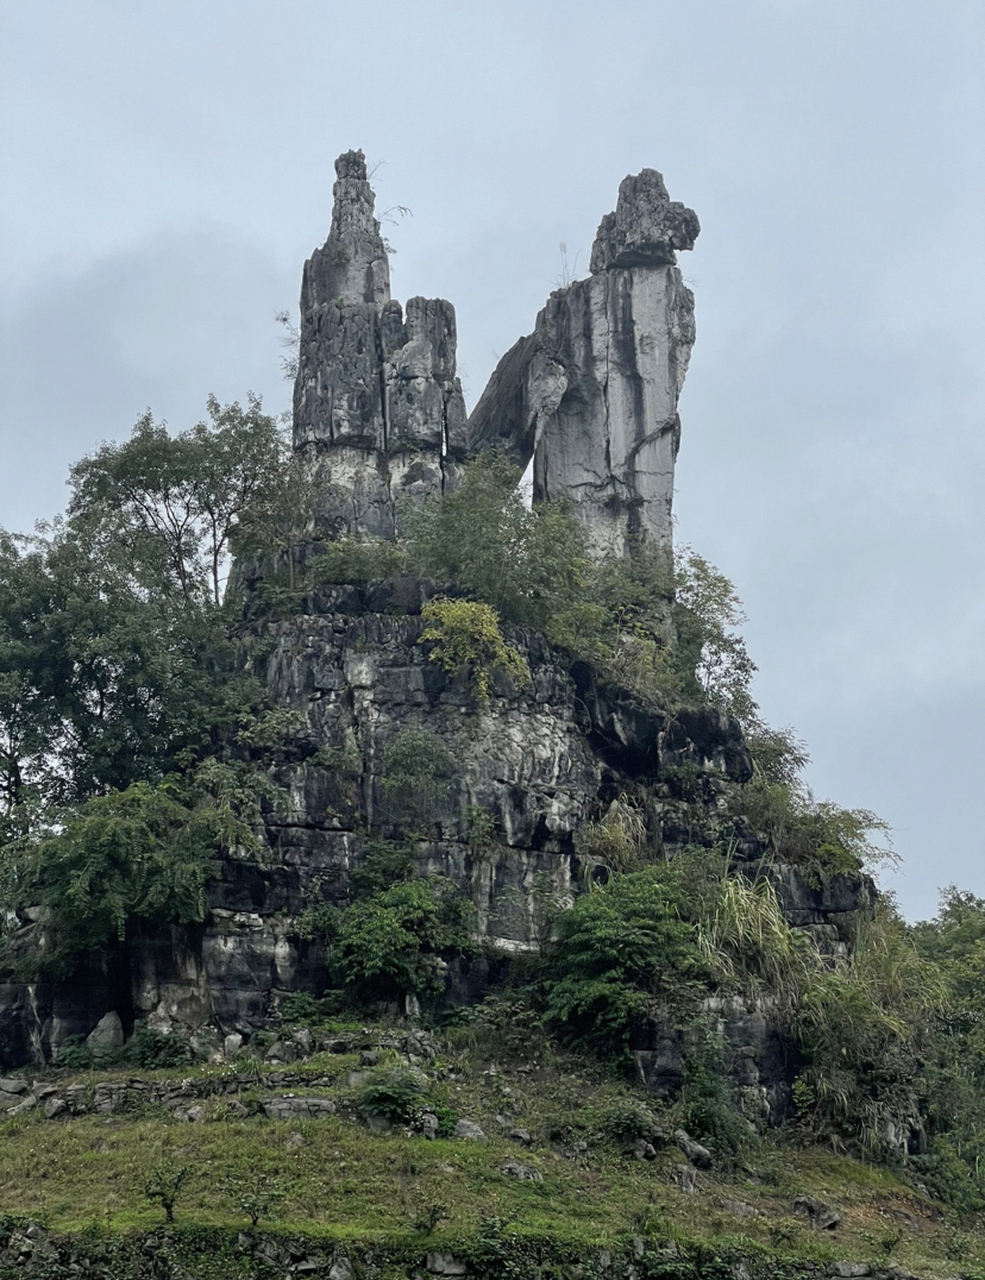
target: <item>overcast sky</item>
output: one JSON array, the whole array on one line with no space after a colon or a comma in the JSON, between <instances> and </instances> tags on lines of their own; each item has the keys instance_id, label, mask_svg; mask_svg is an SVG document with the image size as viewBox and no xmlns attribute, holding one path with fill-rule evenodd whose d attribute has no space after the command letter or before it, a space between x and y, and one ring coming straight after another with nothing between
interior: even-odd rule
<instances>
[{"instance_id":1,"label":"overcast sky","mask_svg":"<svg viewBox=\"0 0 985 1280\"><path fill-rule=\"evenodd\" d=\"M274 312L295 306L303 261L328 232L335 155L362 146L375 170L378 211L405 205L414 213L391 224L393 296L447 296L458 309L460 367L471 407L498 357L524 332L562 273L559 243L584 275L595 230L625 174L649 165L663 172L671 195L698 211L703 233L680 265L696 293L698 339L681 405L683 440L677 475L678 534L733 578L748 610L747 642L760 668L756 690L768 720L795 726L813 754L808 778L819 797L875 810L893 825L905 870L892 881L911 919L934 912L937 887L953 881L985 897L985 68L985 0L470 0L340 4L330 0L32 0L0 7L0 434L0 525L21 530L62 508L67 465L106 439L122 439L147 406L178 430L201 418L209 391L226 401L259 391L272 411L288 407Z\"/></svg>"}]
</instances>

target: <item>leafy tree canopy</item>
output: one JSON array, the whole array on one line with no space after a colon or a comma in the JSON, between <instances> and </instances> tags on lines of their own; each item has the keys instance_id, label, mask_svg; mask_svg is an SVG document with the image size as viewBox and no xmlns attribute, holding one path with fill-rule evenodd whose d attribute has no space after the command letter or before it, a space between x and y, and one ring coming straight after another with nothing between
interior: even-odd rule
<instances>
[{"instance_id":1,"label":"leafy tree canopy","mask_svg":"<svg viewBox=\"0 0 985 1280\"><path fill-rule=\"evenodd\" d=\"M222 407L213 396L208 399L208 420L174 436L164 423L156 423L149 411L138 420L128 441L121 445L107 444L72 467L70 482L73 492L68 512L73 528L86 529L126 549L137 573L143 568L151 577L143 584L160 590L162 573L189 599L209 594L214 605L221 604L223 573L236 523L247 513L268 504L288 456L288 445L275 418L263 413L260 399L250 396L245 411L238 402Z\"/></svg>"},{"instance_id":2,"label":"leafy tree canopy","mask_svg":"<svg viewBox=\"0 0 985 1280\"><path fill-rule=\"evenodd\" d=\"M438 973L438 964L472 952L472 906L455 884L448 879L433 876L427 879L403 880L356 902L340 913L331 945L330 965L336 977L358 997L373 1000L402 998L407 995L426 996L440 993L444 984Z\"/></svg>"},{"instance_id":3,"label":"leafy tree canopy","mask_svg":"<svg viewBox=\"0 0 985 1280\"><path fill-rule=\"evenodd\" d=\"M117 935L127 920L198 919L208 860L223 844L247 847L265 785L261 771L249 767L264 719L262 689L239 669L220 597L231 535L279 473L285 447L279 428L255 400L223 407L210 398L208 421L174 437L146 414L123 445L106 445L71 469L72 496L66 516L26 537L0 533L0 850L7 907L44 906L51 956Z\"/></svg>"}]
</instances>

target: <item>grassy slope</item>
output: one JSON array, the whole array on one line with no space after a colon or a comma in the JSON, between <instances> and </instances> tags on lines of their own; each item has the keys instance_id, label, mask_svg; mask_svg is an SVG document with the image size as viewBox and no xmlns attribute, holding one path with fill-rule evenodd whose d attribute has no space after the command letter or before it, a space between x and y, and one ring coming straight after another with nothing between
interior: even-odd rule
<instances>
[{"instance_id":1,"label":"grassy slope","mask_svg":"<svg viewBox=\"0 0 985 1280\"><path fill-rule=\"evenodd\" d=\"M584 1251L639 1235L829 1261L835 1258L899 1263L923 1277L951 1276L985 1267L985 1239L890 1172L772 1138L749 1146L738 1169L699 1174L695 1194L682 1194L671 1172L683 1158L672 1145L644 1163L597 1138L599 1116L619 1101L646 1095L598 1074L583 1063L542 1053L537 1061L495 1065L473 1049L452 1051L427 1067L434 1096L484 1128L488 1142L428 1141L405 1132L371 1135L358 1119L350 1074L356 1067L355 1055L310 1058L299 1070L322 1083L310 1092L337 1098L341 1114L314 1120L271 1122L261 1117L233 1118L221 1096L207 1101L205 1123L178 1123L159 1106L143 1114L46 1120L37 1112L0 1120L0 1212L43 1221L54 1233L99 1228L114 1233L159 1225L164 1215L144 1197L143 1188L157 1167L190 1166L176 1209L177 1225L243 1228L246 1220L222 1178L261 1172L284 1194L274 1221L261 1226L314 1238L419 1241L422 1248L447 1248L475 1233L484 1217L506 1218L516 1232L550 1236ZM798 1194L814 1195L843 1214L835 1232L816 1232L793 1215L792 1200ZM448 1217L431 1236L414 1235L414 1225L434 1205L447 1206ZM509 1156L541 1171L543 1183L519 1181L499 1169ZM527 1149L506 1138L497 1114L530 1131L534 1142ZM145 1077L222 1075L224 1068L202 1067L181 1072L145 1073ZM77 1077L91 1083L122 1076L118 1071ZM256 1098L287 1091L257 1087Z\"/></svg>"}]
</instances>

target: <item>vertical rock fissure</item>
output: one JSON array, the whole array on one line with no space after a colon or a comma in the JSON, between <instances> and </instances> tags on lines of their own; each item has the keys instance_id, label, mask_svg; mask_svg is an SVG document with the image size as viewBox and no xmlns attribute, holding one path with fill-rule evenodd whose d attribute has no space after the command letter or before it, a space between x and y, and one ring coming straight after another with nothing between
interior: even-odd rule
<instances>
[{"instance_id":1,"label":"vertical rock fissure","mask_svg":"<svg viewBox=\"0 0 985 1280\"><path fill-rule=\"evenodd\" d=\"M611 443L611 424L609 398L609 386L611 362L611 348L612 330L610 314L610 282L607 274L603 279L603 314L605 322L604 344L605 372L602 387L602 396L604 408L603 426L605 447L605 461L606 475L610 478L600 483L599 487L603 492L611 486L612 466Z\"/></svg>"}]
</instances>

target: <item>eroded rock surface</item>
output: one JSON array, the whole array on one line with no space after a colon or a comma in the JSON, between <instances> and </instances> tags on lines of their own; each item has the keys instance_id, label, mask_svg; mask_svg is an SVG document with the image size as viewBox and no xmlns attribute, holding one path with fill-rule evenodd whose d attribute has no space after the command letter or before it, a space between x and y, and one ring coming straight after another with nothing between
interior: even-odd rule
<instances>
[{"instance_id":1,"label":"eroded rock surface","mask_svg":"<svg viewBox=\"0 0 985 1280\"><path fill-rule=\"evenodd\" d=\"M669 552L674 468L681 435L677 407L694 339L693 297L676 266L676 250L692 248L699 229L696 214L668 197L661 175L650 168L622 182L616 210L602 219L592 253L590 277L554 292L537 318L534 333L520 340L502 359L468 423L470 449L504 446L523 467L533 457L534 501L568 498L587 525L596 548L621 554L643 541Z\"/></svg>"},{"instance_id":2,"label":"eroded rock surface","mask_svg":"<svg viewBox=\"0 0 985 1280\"><path fill-rule=\"evenodd\" d=\"M310 906L348 902L351 872L366 855L370 838L406 839L381 778L386 747L404 729L426 730L454 761L453 775L412 842L418 875L447 875L470 896L481 932L501 956L544 943L545 902L562 903L610 873L583 835L628 797L645 828L649 857L669 856L688 844L727 844L737 861L761 859L766 845L725 811L725 787L751 778L751 761L737 722L715 709L656 711L527 630L507 635L529 670L529 684L494 671L488 700L477 704L466 672L452 679L421 644L421 609L434 587L417 581L312 587L290 617L266 618L243 573L242 662L265 684L272 706L294 713L297 725L281 744L272 770L285 798L264 813L264 857L231 853L216 862L205 923L133 936L104 972L80 972L70 981L0 988L0 1066L48 1055L72 1035L119 1039L135 1018L188 1035L212 1058L275 1022L288 993L322 990L325 951L302 936L298 919ZM553 293L530 334L504 356L468 424L456 369L455 310L442 299L411 298L404 309L390 297L387 256L361 151L339 157L330 234L304 267L294 429L296 449L318 484L313 541L352 534L397 537L400 503L444 491L470 454L499 444L523 465L533 460L534 500L571 499L598 549L634 554L642 544L670 553L673 476L679 437L677 404L694 336L693 300L676 267L676 252L692 247L699 228L694 213L669 199L660 174L648 169L622 182L616 210L601 220L588 278ZM706 1012L723 1035L746 1115L757 1123L778 1119L789 1101L793 1062L767 1005L730 998L706 1001ZM772 872L785 913L835 959L846 956L856 913L872 905L871 883L861 876L815 877L779 866ZM687 1044L656 1018L633 1045L640 1076L659 1093L679 1087ZM482 996L492 962L447 972L448 998L465 1001ZM309 1049L279 1040L269 1054L288 1062ZM23 950L38 945L37 920L14 941ZM264 1104L281 1114L285 1100Z\"/></svg>"},{"instance_id":3,"label":"eroded rock surface","mask_svg":"<svg viewBox=\"0 0 985 1280\"><path fill-rule=\"evenodd\" d=\"M305 264L301 295L299 364L294 396L294 440L321 485L314 519L321 532L331 535L353 532L391 538L395 535L398 503L403 496L422 497L442 489L446 467L464 452L465 407L456 370L456 330L454 308L442 299L411 298L405 312L390 296L387 250L374 211L374 194L369 183L362 151L350 151L338 158L330 236Z\"/></svg>"}]
</instances>

